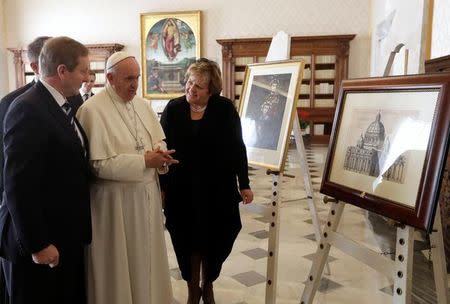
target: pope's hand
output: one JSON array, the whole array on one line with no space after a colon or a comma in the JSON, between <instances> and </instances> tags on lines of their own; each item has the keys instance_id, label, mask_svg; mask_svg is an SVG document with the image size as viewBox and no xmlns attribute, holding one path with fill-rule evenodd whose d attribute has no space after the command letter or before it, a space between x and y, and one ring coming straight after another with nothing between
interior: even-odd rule
<instances>
[{"instance_id":1,"label":"pope's hand","mask_svg":"<svg viewBox=\"0 0 450 304\"><path fill-rule=\"evenodd\" d=\"M147 168L160 168L174 164L176 164L180 162L171 156L171 154L175 153L175 150L162 151L158 149L154 150L156 151L146 151L145 156L145 164Z\"/></svg>"},{"instance_id":2,"label":"pope's hand","mask_svg":"<svg viewBox=\"0 0 450 304\"><path fill-rule=\"evenodd\" d=\"M39 251L32 254L32 258L34 263L39 264L47 264L51 267L56 267L59 263L59 252L55 246L51 244L50 245L43 249Z\"/></svg>"}]
</instances>

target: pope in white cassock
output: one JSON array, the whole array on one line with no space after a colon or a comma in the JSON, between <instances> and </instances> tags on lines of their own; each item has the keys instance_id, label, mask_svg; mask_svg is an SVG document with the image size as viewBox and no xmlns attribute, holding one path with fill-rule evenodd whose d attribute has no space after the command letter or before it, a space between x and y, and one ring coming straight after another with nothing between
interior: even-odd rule
<instances>
[{"instance_id":1,"label":"pope in white cassock","mask_svg":"<svg viewBox=\"0 0 450 304\"><path fill-rule=\"evenodd\" d=\"M172 293L164 235L160 192L157 173L166 173L169 165L178 162L169 155L175 151L166 151L163 131L154 112L144 99L136 96L140 74L140 69L135 57L124 52L116 52L108 60L106 66L107 85L103 90L86 101L78 110L77 117L85 130L90 142L90 157L97 179L91 189L92 243L87 252L88 304L161 304L172 303Z\"/></svg>"}]
</instances>

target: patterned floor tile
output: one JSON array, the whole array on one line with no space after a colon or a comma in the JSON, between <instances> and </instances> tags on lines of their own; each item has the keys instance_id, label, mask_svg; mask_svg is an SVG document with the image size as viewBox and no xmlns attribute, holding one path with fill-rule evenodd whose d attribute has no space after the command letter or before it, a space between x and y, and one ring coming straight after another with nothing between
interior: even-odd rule
<instances>
[{"instance_id":1,"label":"patterned floor tile","mask_svg":"<svg viewBox=\"0 0 450 304\"><path fill-rule=\"evenodd\" d=\"M265 258L269 255L268 254L267 250L266 250L259 248L254 248L256 249L252 249L244 251L242 253L249 257L250 257L255 260L263 258Z\"/></svg>"},{"instance_id":2,"label":"patterned floor tile","mask_svg":"<svg viewBox=\"0 0 450 304\"><path fill-rule=\"evenodd\" d=\"M393 285L391 285L386 287L385 287L381 289L380 290L380 291L385 293L391 296L393 295Z\"/></svg>"},{"instance_id":3,"label":"patterned floor tile","mask_svg":"<svg viewBox=\"0 0 450 304\"><path fill-rule=\"evenodd\" d=\"M318 289L318 291L325 294L330 292L338 288L342 287L342 285L327 278L323 277L321 279L320 285ZM307 281L303 282L305 284L306 282Z\"/></svg>"},{"instance_id":4,"label":"patterned floor tile","mask_svg":"<svg viewBox=\"0 0 450 304\"><path fill-rule=\"evenodd\" d=\"M327 211L329 210L324 208L318 207L317 206L317 201L316 204L316 208L317 212ZM309 211L309 207L306 207L303 209Z\"/></svg>"},{"instance_id":5,"label":"patterned floor tile","mask_svg":"<svg viewBox=\"0 0 450 304\"><path fill-rule=\"evenodd\" d=\"M265 230L260 230L258 231L257 231L249 233L249 234L254 236L255 237L259 239L264 239L268 238L269 232Z\"/></svg>"},{"instance_id":6,"label":"patterned floor tile","mask_svg":"<svg viewBox=\"0 0 450 304\"><path fill-rule=\"evenodd\" d=\"M316 241L316 238L314 233L310 234L307 235L303 237L305 238L313 241Z\"/></svg>"},{"instance_id":7,"label":"patterned floor tile","mask_svg":"<svg viewBox=\"0 0 450 304\"><path fill-rule=\"evenodd\" d=\"M271 219L267 217L258 217L253 219L255 219L255 220L265 223L270 223L271 221Z\"/></svg>"},{"instance_id":8,"label":"patterned floor tile","mask_svg":"<svg viewBox=\"0 0 450 304\"><path fill-rule=\"evenodd\" d=\"M266 278L260 274L254 271L250 271L248 272L242 273L232 276L233 279L246 286L249 287L265 282Z\"/></svg>"},{"instance_id":9,"label":"patterned floor tile","mask_svg":"<svg viewBox=\"0 0 450 304\"><path fill-rule=\"evenodd\" d=\"M302 221L309 224L313 224L312 219L309 219L307 220ZM324 220L320 220L319 222L322 227L325 222Z\"/></svg>"},{"instance_id":10,"label":"patterned floor tile","mask_svg":"<svg viewBox=\"0 0 450 304\"><path fill-rule=\"evenodd\" d=\"M315 253L311 253L313 254L309 254L302 257L305 258L309 260L313 261L315 256ZM336 258L330 255L328 257L328 262L330 263L337 260Z\"/></svg>"}]
</instances>

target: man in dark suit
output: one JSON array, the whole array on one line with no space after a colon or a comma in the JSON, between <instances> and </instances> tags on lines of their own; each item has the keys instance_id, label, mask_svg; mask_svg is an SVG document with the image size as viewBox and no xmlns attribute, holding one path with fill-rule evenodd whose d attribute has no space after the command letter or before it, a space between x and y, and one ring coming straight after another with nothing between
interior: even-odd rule
<instances>
[{"instance_id":1,"label":"man in dark suit","mask_svg":"<svg viewBox=\"0 0 450 304\"><path fill-rule=\"evenodd\" d=\"M82 96L83 101L85 101L89 98L93 96L94 94L92 91L93 86L94 88L96 77L96 75L94 71L90 70L89 73L89 81L83 83L79 91L81 96Z\"/></svg>"},{"instance_id":2,"label":"man in dark suit","mask_svg":"<svg viewBox=\"0 0 450 304\"><path fill-rule=\"evenodd\" d=\"M83 104L83 102L94 95L92 91L92 87L94 86L96 78L96 75L94 71L90 70L89 73L89 81L85 82L83 82L80 89L79 90L79 94L66 98L72 107L75 113L77 112L79 107Z\"/></svg>"},{"instance_id":3,"label":"man in dark suit","mask_svg":"<svg viewBox=\"0 0 450 304\"><path fill-rule=\"evenodd\" d=\"M1 240L0 253L3 258L5 275L11 304L47 303L52 304L81 304L86 303L84 272L84 249L91 239L91 229L89 195L89 182L90 172L87 154L88 142L83 130L75 118L66 97L75 95L83 82L88 78L89 61L87 48L78 42L67 37L57 37L46 41L39 58L40 81L17 98L11 105L4 122L4 183L3 204L0 210L0 228Z\"/></svg>"},{"instance_id":4,"label":"man in dark suit","mask_svg":"<svg viewBox=\"0 0 450 304\"><path fill-rule=\"evenodd\" d=\"M31 69L32 69L35 75L35 79L26 85L11 92L5 96L0 100L0 146L3 147L3 125L4 119L11 103L19 96L25 92L35 84L37 80L39 73L39 66L38 61L41 50L46 40L50 39L52 37L44 36L38 37L29 44L27 48L27 56L29 60ZM3 173L3 150L1 147L0 152L0 172ZM0 193L4 192L3 191L3 174L0 175ZM1 201L1 195L0 198Z\"/></svg>"},{"instance_id":5,"label":"man in dark suit","mask_svg":"<svg viewBox=\"0 0 450 304\"><path fill-rule=\"evenodd\" d=\"M68 97L67 100L73 109L74 114L75 113L79 110L78 109L83 103L84 102L82 97L79 93L73 96Z\"/></svg>"},{"instance_id":6,"label":"man in dark suit","mask_svg":"<svg viewBox=\"0 0 450 304\"><path fill-rule=\"evenodd\" d=\"M27 50L27 54L30 64L30 66L33 71L35 75L35 79L29 83L22 87L10 93L4 97L0 101L0 206L2 202L2 195L4 187L3 184L3 163L4 159L3 150L3 124L7 111L13 100L25 92L34 85L37 80L39 73L38 58L45 41L52 37L44 36L40 36L35 39L28 45ZM8 295L5 292L5 282L3 272L0 266L0 304L5 304L9 303Z\"/></svg>"}]
</instances>

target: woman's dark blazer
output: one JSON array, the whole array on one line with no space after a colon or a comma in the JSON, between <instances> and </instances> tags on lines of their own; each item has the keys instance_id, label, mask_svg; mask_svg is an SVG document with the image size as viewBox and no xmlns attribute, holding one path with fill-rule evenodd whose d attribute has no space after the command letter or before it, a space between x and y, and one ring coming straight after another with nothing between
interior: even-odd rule
<instances>
[{"instance_id":1,"label":"woman's dark blazer","mask_svg":"<svg viewBox=\"0 0 450 304\"><path fill-rule=\"evenodd\" d=\"M202 221L209 233L214 234L225 234L235 237L241 226L238 203L242 200L238 189L249 189L248 166L245 146L243 142L240 119L231 101L223 96L213 95L209 99L204 115L200 122L197 140L193 142L192 133L192 122L190 116L190 107L185 96L171 100L166 107L161 118L161 124L165 132L168 149L175 149L174 158L180 160L179 164L171 166L169 173L161 178L162 189L165 193L165 201L166 225L169 231L188 231L194 214L192 210L201 206ZM192 178L194 172L200 182L200 187L193 187Z\"/></svg>"}]
</instances>

